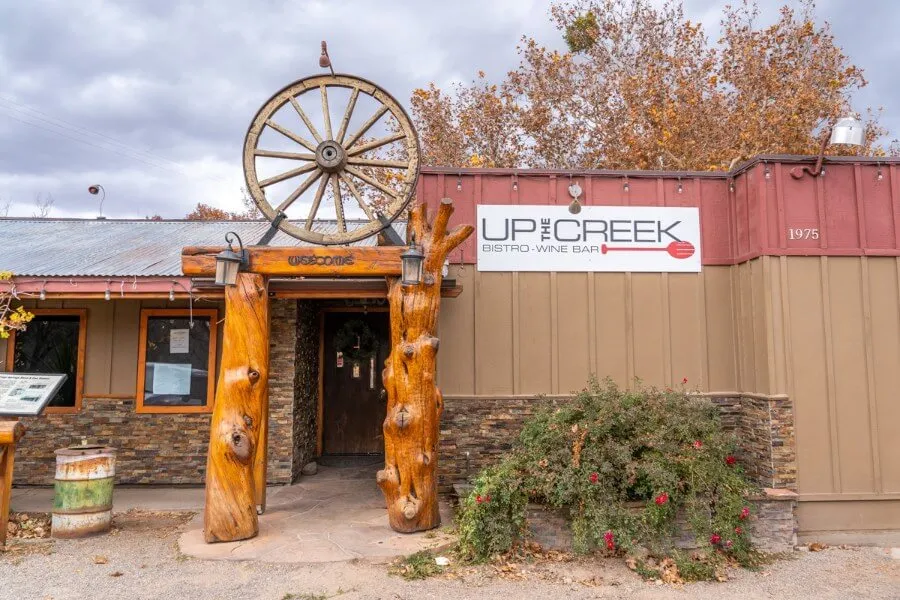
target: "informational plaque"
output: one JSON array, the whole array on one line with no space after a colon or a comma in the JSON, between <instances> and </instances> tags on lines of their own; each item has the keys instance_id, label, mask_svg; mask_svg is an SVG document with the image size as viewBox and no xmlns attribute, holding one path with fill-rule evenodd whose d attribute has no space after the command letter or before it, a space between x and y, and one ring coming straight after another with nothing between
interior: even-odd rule
<instances>
[{"instance_id":1,"label":"informational plaque","mask_svg":"<svg viewBox=\"0 0 900 600\"><path fill-rule=\"evenodd\" d=\"M19 373L0 373L0 416L39 416L59 390L67 378L67 374Z\"/></svg>"},{"instance_id":2,"label":"informational plaque","mask_svg":"<svg viewBox=\"0 0 900 600\"><path fill-rule=\"evenodd\" d=\"M153 367L152 394L157 395L190 395L192 365L190 363L184 364L152 363Z\"/></svg>"}]
</instances>

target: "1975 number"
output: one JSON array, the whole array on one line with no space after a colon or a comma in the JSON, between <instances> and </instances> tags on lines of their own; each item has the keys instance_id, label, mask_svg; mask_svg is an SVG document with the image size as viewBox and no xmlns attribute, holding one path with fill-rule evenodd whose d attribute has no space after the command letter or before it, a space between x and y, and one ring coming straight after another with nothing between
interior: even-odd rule
<instances>
[{"instance_id":1,"label":"1975 number","mask_svg":"<svg viewBox=\"0 0 900 600\"><path fill-rule=\"evenodd\" d=\"M813 239L814 240L819 239L819 228L790 228L788 231L789 240Z\"/></svg>"}]
</instances>

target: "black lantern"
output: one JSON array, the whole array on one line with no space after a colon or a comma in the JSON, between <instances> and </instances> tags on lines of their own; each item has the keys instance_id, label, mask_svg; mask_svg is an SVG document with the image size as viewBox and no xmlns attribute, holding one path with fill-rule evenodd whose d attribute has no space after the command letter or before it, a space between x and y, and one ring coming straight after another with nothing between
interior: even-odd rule
<instances>
[{"instance_id":1,"label":"black lantern","mask_svg":"<svg viewBox=\"0 0 900 600\"><path fill-rule=\"evenodd\" d=\"M401 283L404 285L417 285L421 283L423 279L423 265L424 255L415 242L415 237L413 234L409 247L401 255L401 262L402 272Z\"/></svg>"},{"instance_id":2,"label":"black lantern","mask_svg":"<svg viewBox=\"0 0 900 600\"><path fill-rule=\"evenodd\" d=\"M228 232L225 237L229 247L216 255L216 268L215 283L218 285L235 285L237 278L237 274L242 266L246 267L248 263L247 251L243 247L242 241L236 233L232 232ZM239 252L236 253L232 245L235 239L239 245Z\"/></svg>"}]
</instances>

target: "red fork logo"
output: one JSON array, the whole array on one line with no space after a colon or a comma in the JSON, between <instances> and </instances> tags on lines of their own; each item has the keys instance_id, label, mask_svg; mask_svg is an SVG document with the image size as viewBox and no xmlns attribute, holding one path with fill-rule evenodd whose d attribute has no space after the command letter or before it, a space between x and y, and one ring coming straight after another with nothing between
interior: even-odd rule
<instances>
[{"instance_id":1,"label":"red fork logo","mask_svg":"<svg viewBox=\"0 0 900 600\"><path fill-rule=\"evenodd\" d=\"M652 252L656 251L663 252L667 252L672 257L678 259L685 259L690 257L694 254L695 250L694 246L689 242L685 241L673 241L665 247L618 246L614 246L610 247L605 244L601 245L601 251L603 255L613 251L636 252Z\"/></svg>"}]
</instances>

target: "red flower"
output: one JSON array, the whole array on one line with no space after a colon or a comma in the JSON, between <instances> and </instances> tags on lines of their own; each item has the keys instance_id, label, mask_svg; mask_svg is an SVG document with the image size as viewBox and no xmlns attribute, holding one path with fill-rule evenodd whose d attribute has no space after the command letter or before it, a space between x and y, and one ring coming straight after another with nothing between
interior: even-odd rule
<instances>
[{"instance_id":1,"label":"red flower","mask_svg":"<svg viewBox=\"0 0 900 600\"><path fill-rule=\"evenodd\" d=\"M613 550L615 546L614 541L614 536L612 530L607 530L604 534L604 539L608 550Z\"/></svg>"},{"instance_id":2,"label":"red flower","mask_svg":"<svg viewBox=\"0 0 900 600\"><path fill-rule=\"evenodd\" d=\"M490 502L491 498L490 499L490 495L486 495L484 499L484 502Z\"/></svg>"},{"instance_id":3,"label":"red flower","mask_svg":"<svg viewBox=\"0 0 900 600\"><path fill-rule=\"evenodd\" d=\"M702 448L703 445L701 441L699 440L695 440L692 444L694 448L698 450Z\"/></svg>"},{"instance_id":4,"label":"red flower","mask_svg":"<svg viewBox=\"0 0 900 600\"><path fill-rule=\"evenodd\" d=\"M735 533L739 535L741 535L743 532L741 527L736 527L735 529Z\"/></svg>"},{"instance_id":5,"label":"red flower","mask_svg":"<svg viewBox=\"0 0 900 600\"><path fill-rule=\"evenodd\" d=\"M739 518L742 520L746 519L750 514L750 510L749 507L744 506L746 507L743 507L740 513Z\"/></svg>"},{"instance_id":6,"label":"red flower","mask_svg":"<svg viewBox=\"0 0 900 600\"><path fill-rule=\"evenodd\" d=\"M725 547L730 549L733 545L733 544L732 540L727 540L725 543Z\"/></svg>"},{"instance_id":7,"label":"red flower","mask_svg":"<svg viewBox=\"0 0 900 600\"><path fill-rule=\"evenodd\" d=\"M730 466L735 464L736 460L736 458L732 455L727 455L725 459L725 463Z\"/></svg>"},{"instance_id":8,"label":"red flower","mask_svg":"<svg viewBox=\"0 0 900 600\"><path fill-rule=\"evenodd\" d=\"M721 536L719 534L715 533L711 535L710 539L710 543L714 545L719 544L721 540Z\"/></svg>"},{"instance_id":9,"label":"red flower","mask_svg":"<svg viewBox=\"0 0 900 600\"><path fill-rule=\"evenodd\" d=\"M476 495L476 503L480 503L479 504L483 502L483 499L481 495Z\"/></svg>"},{"instance_id":10,"label":"red flower","mask_svg":"<svg viewBox=\"0 0 900 600\"><path fill-rule=\"evenodd\" d=\"M689 378L685 377L682 379L682 383L683 385L688 383L688 379Z\"/></svg>"},{"instance_id":11,"label":"red flower","mask_svg":"<svg viewBox=\"0 0 900 600\"><path fill-rule=\"evenodd\" d=\"M665 504L668 502L669 498L668 494L664 492L662 494L658 495L655 499L655 503L660 506Z\"/></svg>"},{"instance_id":12,"label":"red flower","mask_svg":"<svg viewBox=\"0 0 900 600\"><path fill-rule=\"evenodd\" d=\"M599 481L599 476L597 472L594 472L590 474L589 478L590 482L595 484Z\"/></svg>"}]
</instances>

